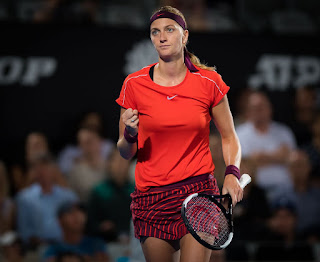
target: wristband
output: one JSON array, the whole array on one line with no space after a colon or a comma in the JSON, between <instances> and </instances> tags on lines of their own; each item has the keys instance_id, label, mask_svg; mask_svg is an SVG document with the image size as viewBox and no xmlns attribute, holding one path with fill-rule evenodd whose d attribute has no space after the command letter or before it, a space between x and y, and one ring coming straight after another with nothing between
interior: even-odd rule
<instances>
[{"instance_id":1,"label":"wristband","mask_svg":"<svg viewBox=\"0 0 320 262\"><path fill-rule=\"evenodd\" d=\"M241 177L239 168L233 165L229 165L226 167L225 176L229 175L227 174L232 174L238 178L239 181L240 177Z\"/></svg>"},{"instance_id":2,"label":"wristband","mask_svg":"<svg viewBox=\"0 0 320 262\"><path fill-rule=\"evenodd\" d=\"M136 136L131 136L128 132L126 128L125 127L124 134L124 138L125 138L127 142L133 144L131 143L136 143L138 140L138 134L134 135Z\"/></svg>"}]
</instances>

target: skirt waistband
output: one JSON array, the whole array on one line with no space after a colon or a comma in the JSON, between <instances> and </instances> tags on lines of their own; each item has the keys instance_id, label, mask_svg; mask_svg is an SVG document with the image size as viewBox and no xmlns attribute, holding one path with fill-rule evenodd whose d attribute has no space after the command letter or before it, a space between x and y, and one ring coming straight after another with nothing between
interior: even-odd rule
<instances>
[{"instance_id":1,"label":"skirt waistband","mask_svg":"<svg viewBox=\"0 0 320 262\"><path fill-rule=\"evenodd\" d=\"M152 187L146 192L158 192L170 190L174 189L190 184L195 183L207 180L210 176L214 177L213 176L211 173L206 173L208 174L204 174L188 178L178 182L167 185L154 187Z\"/></svg>"}]
</instances>

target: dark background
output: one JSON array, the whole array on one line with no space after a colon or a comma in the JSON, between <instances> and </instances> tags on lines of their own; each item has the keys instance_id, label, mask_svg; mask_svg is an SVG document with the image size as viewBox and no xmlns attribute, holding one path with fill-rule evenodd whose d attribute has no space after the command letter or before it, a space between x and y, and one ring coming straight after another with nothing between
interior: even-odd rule
<instances>
[{"instance_id":1,"label":"dark background","mask_svg":"<svg viewBox=\"0 0 320 262\"><path fill-rule=\"evenodd\" d=\"M44 132L48 137L52 150L56 153L67 143L73 142L78 121L85 111L97 111L102 114L106 125L104 135L116 141L118 134L119 107L115 102L126 74L123 69L126 61L125 54L132 48L133 44L148 37L148 31L141 29L128 29L94 25L48 25L1 23L0 28L0 57L12 56L27 59L31 57L54 57L58 63L54 75L47 77L42 77L36 86L27 86L18 82L8 85L0 84L0 158L8 162L20 161L26 134L34 130ZM272 34L236 34L190 32L188 49L210 65L215 65L225 81L231 88L229 95L232 112L236 114L235 106L239 92L248 85L248 76L256 73L256 65L260 57L265 54L280 55L295 57L303 55L313 56L319 60L320 54L320 38L316 36L279 36ZM291 111L292 95L295 87L291 86L285 90L271 90L266 86L260 86L272 96L275 109L275 120L286 122ZM2 72L3 76L10 70L9 66ZM292 77L296 73L292 68Z\"/></svg>"}]
</instances>

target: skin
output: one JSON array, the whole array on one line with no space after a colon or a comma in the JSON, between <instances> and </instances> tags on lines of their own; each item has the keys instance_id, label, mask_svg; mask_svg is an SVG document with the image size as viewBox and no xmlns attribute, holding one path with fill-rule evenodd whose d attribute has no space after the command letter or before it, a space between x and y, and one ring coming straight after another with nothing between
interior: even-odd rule
<instances>
[{"instance_id":1,"label":"skin","mask_svg":"<svg viewBox=\"0 0 320 262\"><path fill-rule=\"evenodd\" d=\"M166 18L156 19L151 25L150 32L151 40L159 56L159 62L154 69L154 82L163 86L173 86L182 82L186 75L187 69L184 63L183 50L188 40L189 33L188 30L183 30L181 26L173 20ZM240 144L237 136L235 132L233 120L226 95L217 106L212 109L212 117L221 135L224 160L226 165L234 165L239 167L241 158ZM139 112L135 109L128 108L127 110L122 108L119 124L119 132L120 136L117 145L122 157L129 159L135 155L137 151L137 143L131 144L127 142L123 135L125 127L130 135L134 136L138 133L139 125ZM179 261L179 255L167 241L150 237L141 245L147 262L168 261ZM212 251L199 244L190 234L186 234L180 241L180 262L208 262ZM236 177L232 175L227 175L223 185L222 194L230 193L234 205L241 200L243 196L243 192Z\"/></svg>"}]
</instances>

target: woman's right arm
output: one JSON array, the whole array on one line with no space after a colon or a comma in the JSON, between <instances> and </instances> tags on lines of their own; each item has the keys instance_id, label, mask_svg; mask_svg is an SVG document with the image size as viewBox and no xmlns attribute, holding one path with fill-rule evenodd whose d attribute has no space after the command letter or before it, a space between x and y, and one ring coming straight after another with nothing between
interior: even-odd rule
<instances>
[{"instance_id":1,"label":"woman's right arm","mask_svg":"<svg viewBox=\"0 0 320 262\"><path fill-rule=\"evenodd\" d=\"M121 156L126 159L130 159L136 154L137 150L137 142L132 143L128 142L126 138L124 136L124 132L126 128L126 130L127 134L132 137L136 136L138 133L138 122L139 124L138 112L135 108L134 110L131 108L127 109L121 108L119 123L119 138L117 143L117 147L119 151Z\"/></svg>"}]
</instances>

